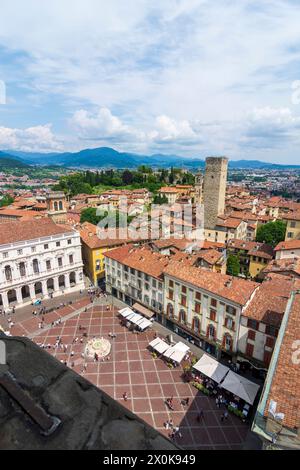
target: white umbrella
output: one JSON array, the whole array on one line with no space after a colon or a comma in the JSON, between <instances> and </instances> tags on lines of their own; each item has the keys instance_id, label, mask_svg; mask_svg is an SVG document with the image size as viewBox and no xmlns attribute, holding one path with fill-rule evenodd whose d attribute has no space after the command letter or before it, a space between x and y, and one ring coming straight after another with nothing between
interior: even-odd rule
<instances>
[{"instance_id":1,"label":"white umbrella","mask_svg":"<svg viewBox=\"0 0 300 470\"><path fill-rule=\"evenodd\" d=\"M193 366L194 369L202 373L216 382L219 383L224 379L229 370L229 368L223 365L211 357L206 354L203 354L199 361Z\"/></svg>"},{"instance_id":2,"label":"white umbrella","mask_svg":"<svg viewBox=\"0 0 300 470\"><path fill-rule=\"evenodd\" d=\"M250 381L242 376L239 375L231 371L227 375L221 385L222 388L229 391L235 395L241 398L248 403L252 405L254 401L260 386L255 383Z\"/></svg>"}]
</instances>

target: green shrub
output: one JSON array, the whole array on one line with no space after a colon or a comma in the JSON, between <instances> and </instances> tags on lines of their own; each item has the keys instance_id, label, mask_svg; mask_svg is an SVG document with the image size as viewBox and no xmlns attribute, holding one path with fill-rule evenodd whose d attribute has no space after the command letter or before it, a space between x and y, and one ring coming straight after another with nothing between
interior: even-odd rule
<instances>
[{"instance_id":1,"label":"green shrub","mask_svg":"<svg viewBox=\"0 0 300 470\"><path fill-rule=\"evenodd\" d=\"M239 410L231 406L227 406L229 407L227 409L238 417L240 418L244 418L244 416L242 412L242 411Z\"/></svg>"},{"instance_id":2,"label":"green shrub","mask_svg":"<svg viewBox=\"0 0 300 470\"><path fill-rule=\"evenodd\" d=\"M192 382L193 387L194 386L200 391L206 395L210 395L210 391L205 387L203 385L196 382Z\"/></svg>"}]
</instances>

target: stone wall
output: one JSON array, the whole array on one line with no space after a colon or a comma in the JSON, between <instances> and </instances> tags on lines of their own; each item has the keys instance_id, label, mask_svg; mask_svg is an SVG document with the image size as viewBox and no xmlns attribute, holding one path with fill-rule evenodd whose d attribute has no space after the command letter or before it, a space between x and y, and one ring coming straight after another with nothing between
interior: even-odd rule
<instances>
[{"instance_id":1,"label":"stone wall","mask_svg":"<svg viewBox=\"0 0 300 470\"><path fill-rule=\"evenodd\" d=\"M208 157L206 160L206 166L204 180L204 189L203 193L204 205L204 227L210 229L214 228L217 222L218 215L223 214L225 207L225 199L227 175L228 161L227 157Z\"/></svg>"}]
</instances>

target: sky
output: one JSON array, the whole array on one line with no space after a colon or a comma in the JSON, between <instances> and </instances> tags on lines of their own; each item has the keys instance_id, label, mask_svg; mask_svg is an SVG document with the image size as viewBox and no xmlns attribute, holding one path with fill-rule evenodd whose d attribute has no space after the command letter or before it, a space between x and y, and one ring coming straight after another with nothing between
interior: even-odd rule
<instances>
[{"instance_id":1,"label":"sky","mask_svg":"<svg viewBox=\"0 0 300 470\"><path fill-rule=\"evenodd\" d=\"M204 158L210 155L225 155L232 159L256 159L271 162L300 164L300 0L109 0L52 0L48 3L37 0L1 0L0 15L0 149L47 152L71 151L108 145L118 150L146 154L159 153Z\"/></svg>"}]
</instances>

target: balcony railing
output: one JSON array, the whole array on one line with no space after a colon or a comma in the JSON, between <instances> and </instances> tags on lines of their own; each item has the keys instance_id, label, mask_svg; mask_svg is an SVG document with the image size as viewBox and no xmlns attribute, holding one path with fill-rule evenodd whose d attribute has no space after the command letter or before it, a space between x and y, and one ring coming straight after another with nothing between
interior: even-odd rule
<instances>
[{"instance_id":1,"label":"balcony railing","mask_svg":"<svg viewBox=\"0 0 300 470\"><path fill-rule=\"evenodd\" d=\"M5 286L9 286L22 281L29 282L36 279L37 281L42 277L51 274L55 275L56 274L61 274L61 275L65 274L65 271L69 271L70 269L71 268L76 269L82 266L82 265L81 261L80 263L74 263L70 265L65 265L65 266L48 269L41 270L38 272L31 273L24 276L18 275L20 276L13 276L9 281L5 278L1 281L1 285Z\"/></svg>"}]
</instances>

